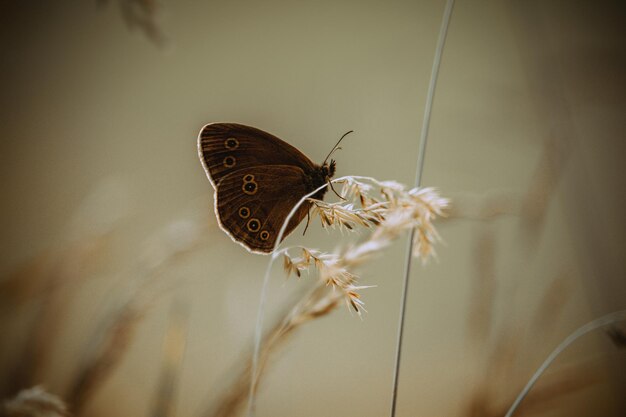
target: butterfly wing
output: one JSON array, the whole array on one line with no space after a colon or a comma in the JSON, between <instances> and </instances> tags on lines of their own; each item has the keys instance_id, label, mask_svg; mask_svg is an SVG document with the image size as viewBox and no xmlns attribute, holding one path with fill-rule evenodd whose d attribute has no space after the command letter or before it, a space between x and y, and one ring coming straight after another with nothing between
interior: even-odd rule
<instances>
[{"instance_id":1,"label":"butterfly wing","mask_svg":"<svg viewBox=\"0 0 626 417\"><path fill-rule=\"evenodd\" d=\"M200 158L208 175L214 186L219 183L222 178L237 170L266 165L294 165L309 173L317 166L307 158L304 154L294 147L274 136L268 133L253 127L232 123L212 123L203 127L198 138L198 150Z\"/></svg>"},{"instance_id":2,"label":"butterfly wing","mask_svg":"<svg viewBox=\"0 0 626 417\"><path fill-rule=\"evenodd\" d=\"M235 241L254 253L271 253L283 223L295 204L310 191L307 187L306 175L301 168L291 165L265 165L235 170L221 177L215 192L215 210L221 228ZM291 219L284 233L284 237L294 230L307 214L311 203L304 202Z\"/></svg>"}]
</instances>

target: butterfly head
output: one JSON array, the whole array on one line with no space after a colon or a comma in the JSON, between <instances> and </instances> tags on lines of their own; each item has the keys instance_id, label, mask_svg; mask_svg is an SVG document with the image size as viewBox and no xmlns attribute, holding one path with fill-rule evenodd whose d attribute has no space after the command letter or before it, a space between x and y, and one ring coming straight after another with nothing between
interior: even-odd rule
<instances>
[{"instance_id":1,"label":"butterfly head","mask_svg":"<svg viewBox=\"0 0 626 417\"><path fill-rule=\"evenodd\" d=\"M336 168L336 161L332 159L331 159L330 163L325 163L322 167L322 174L324 178L325 182L327 182L334 176Z\"/></svg>"},{"instance_id":2,"label":"butterfly head","mask_svg":"<svg viewBox=\"0 0 626 417\"><path fill-rule=\"evenodd\" d=\"M336 163L334 159L331 159L329 164L326 162L331 155L337 150L342 149L338 146L344 138L349 134L353 132L352 130L342 135L339 140L331 150L327 156L322 164L322 168L321 168L324 180L327 182L334 176L336 167Z\"/></svg>"}]
</instances>

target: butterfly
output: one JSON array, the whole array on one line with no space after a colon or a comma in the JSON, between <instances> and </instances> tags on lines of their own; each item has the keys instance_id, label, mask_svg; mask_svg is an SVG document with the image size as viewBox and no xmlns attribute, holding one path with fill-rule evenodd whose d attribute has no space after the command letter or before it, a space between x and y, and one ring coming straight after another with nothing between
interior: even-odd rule
<instances>
[{"instance_id":1,"label":"butterfly","mask_svg":"<svg viewBox=\"0 0 626 417\"><path fill-rule=\"evenodd\" d=\"M269 133L253 127L232 123L212 123L204 126L198 135L198 153L206 173L215 191L214 196L215 211L219 226L233 240L254 253L267 254L273 251L280 230L289 213L301 198L327 183L335 175L336 163L332 158L327 164L328 157L337 149L340 142L349 132L343 135L321 165L315 164L299 150ZM288 223L283 238L293 231L308 214L313 203L307 200L298 209ZM327 190L326 186L313 195L313 199L322 200Z\"/></svg>"}]
</instances>

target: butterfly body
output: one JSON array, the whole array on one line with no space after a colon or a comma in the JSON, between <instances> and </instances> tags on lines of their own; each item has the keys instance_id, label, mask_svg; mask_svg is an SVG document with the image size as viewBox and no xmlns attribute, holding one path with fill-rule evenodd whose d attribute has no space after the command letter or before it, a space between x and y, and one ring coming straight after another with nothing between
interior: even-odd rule
<instances>
[{"instance_id":1,"label":"butterfly body","mask_svg":"<svg viewBox=\"0 0 626 417\"><path fill-rule=\"evenodd\" d=\"M198 138L198 153L208 177L215 190L215 211L220 226L232 239L252 252L266 254L273 250L281 227L288 214L301 198L328 182L335 172L335 162L316 164L294 147L267 132L248 126L232 123L212 123L203 127ZM306 200L296 212L287 226L284 237L293 231L308 213L312 203ZM327 190L323 188L312 197L322 200Z\"/></svg>"}]
</instances>

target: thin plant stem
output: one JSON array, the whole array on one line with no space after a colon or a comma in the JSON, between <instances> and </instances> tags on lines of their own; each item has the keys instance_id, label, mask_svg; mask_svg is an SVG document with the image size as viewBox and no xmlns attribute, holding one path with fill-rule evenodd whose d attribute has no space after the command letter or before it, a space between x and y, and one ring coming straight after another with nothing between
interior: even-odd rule
<instances>
[{"instance_id":1,"label":"thin plant stem","mask_svg":"<svg viewBox=\"0 0 626 417\"><path fill-rule=\"evenodd\" d=\"M262 334L263 321L265 312L265 306L267 295L267 288L269 283L270 273L275 260L280 255L277 250L280 244L289 222L298 209L306 200L314 195L319 191L327 187L329 183L326 183L304 196L294 206L285 219L279 232L269 261L267 266L263 280L257 317L255 328L254 347L251 370L251 381L248 398L248 404L247 417L254 417L255 409L255 398L258 364ZM354 176L350 178L368 179L376 182L373 178ZM348 179L349 177L342 177L331 181L338 182Z\"/></svg>"},{"instance_id":2,"label":"thin plant stem","mask_svg":"<svg viewBox=\"0 0 626 417\"><path fill-rule=\"evenodd\" d=\"M511 417L520 404L528 394L536 382L543 373L561 353L575 341L579 338L588 333L599 328L621 321L626 320L626 310L623 310L611 313L594 320L579 328L572 333L558 345L550 355L546 359L533 375L518 396L504 417Z\"/></svg>"},{"instance_id":3,"label":"thin plant stem","mask_svg":"<svg viewBox=\"0 0 626 417\"><path fill-rule=\"evenodd\" d=\"M434 58L425 108L420 139L415 186L420 187L422 176L425 158L426 145L428 136L435 89L439 73L440 64L453 8L454 0L448 0L445 8ZM396 413L399 376L402 348L406 305L407 299L409 278L412 264L413 252L413 245L415 233L415 227L410 232L407 250L401 298L394 370L392 386L392 395L390 416L395 417Z\"/></svg>"}]
</instances>

